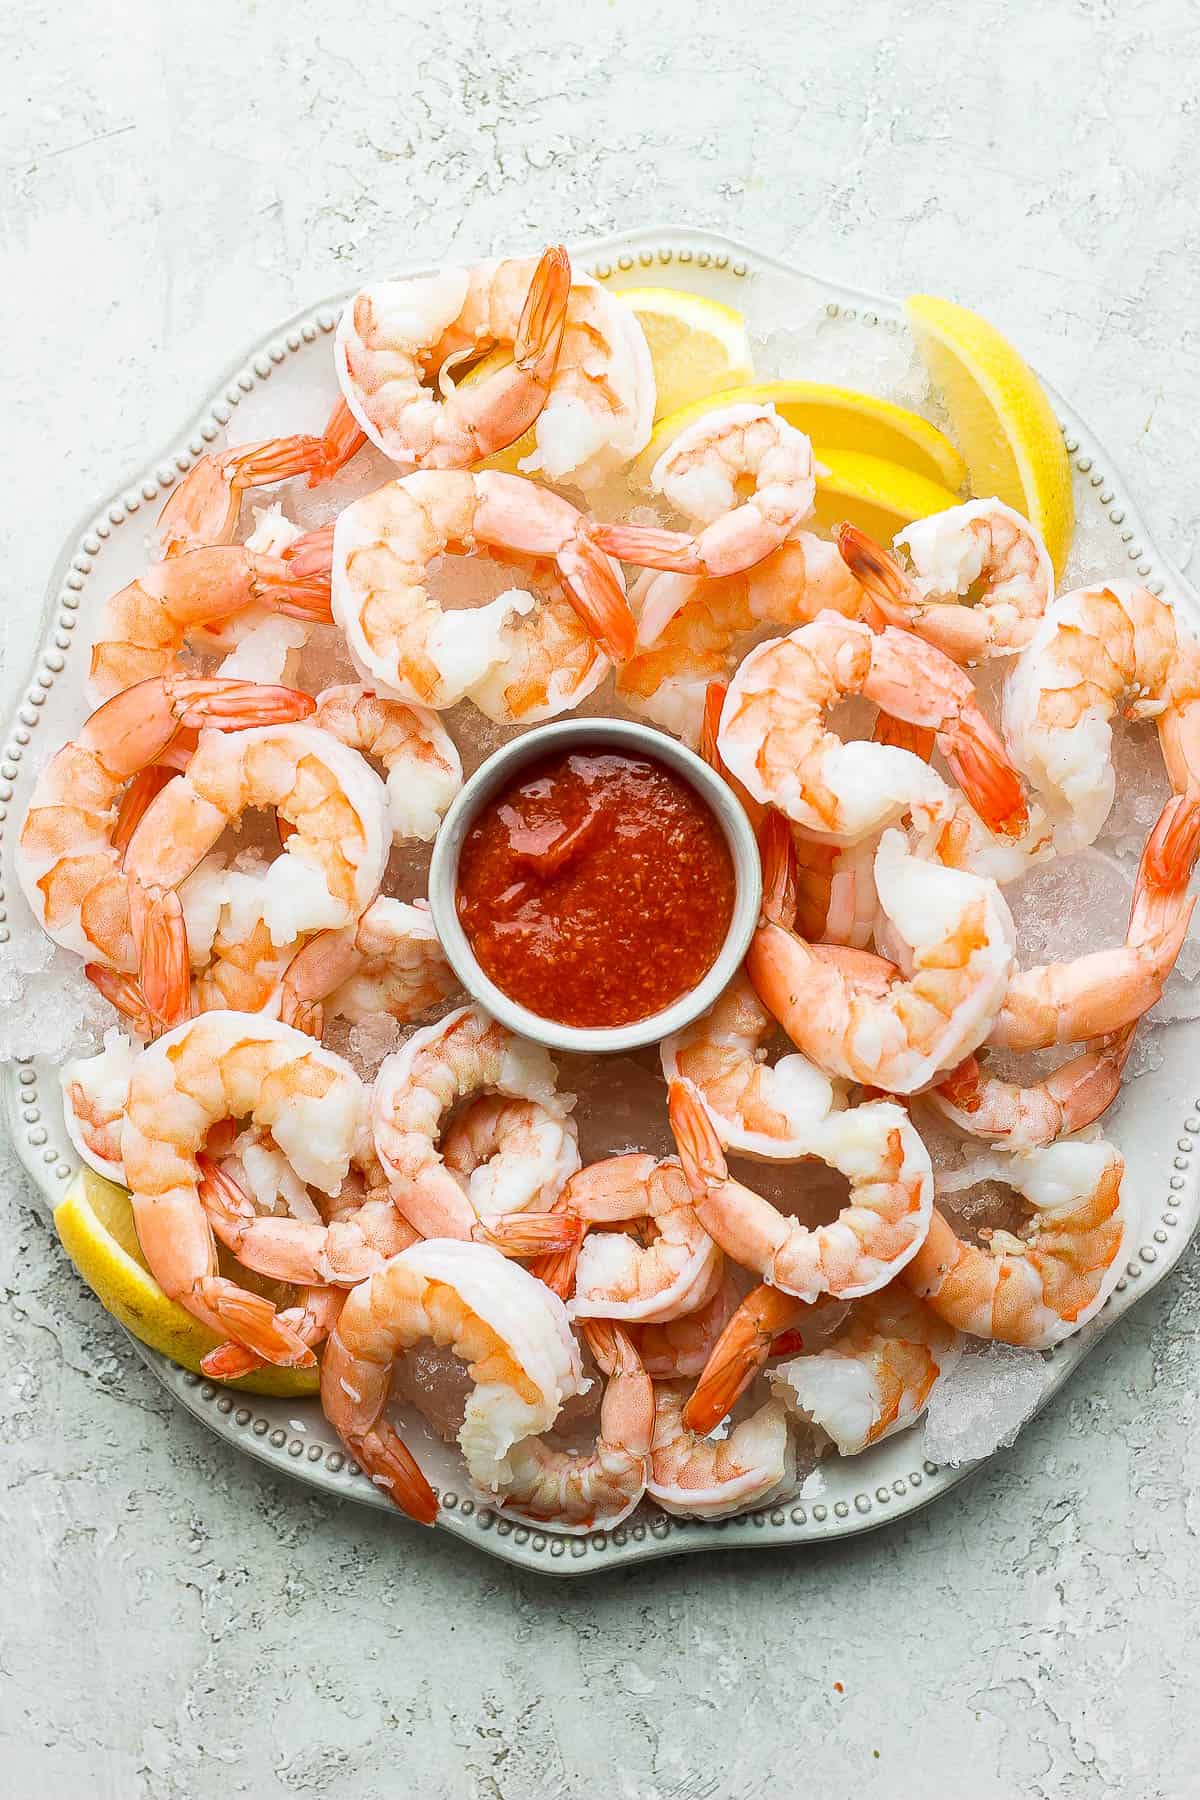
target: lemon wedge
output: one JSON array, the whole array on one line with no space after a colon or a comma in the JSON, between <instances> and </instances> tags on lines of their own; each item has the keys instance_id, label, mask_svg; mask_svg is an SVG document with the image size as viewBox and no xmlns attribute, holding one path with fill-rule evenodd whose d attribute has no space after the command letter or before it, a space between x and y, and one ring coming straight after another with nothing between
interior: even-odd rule
<instances>
[{"instance_id":1,"label":"lemon wedge","mask_svg":"<svg viewBox=\"0 0 1200 1800\"><path fill-rule=\"evenodd\" d=\"M220 1341L179 1305L168 1299L148 1270L138 1244L128 1193L85 1166L78 1172L54 1212L55 1227L71 1261L106 1309L142 1342L193 1372L199 1372L200 1359ZM227 1385L246 1391L288 1397L317 1393L319 1386L319 1371L264 1367ZM281 1289L229 1264L221 1272L234 1274L240 1284L279 1299Z\"/></svg>"},{"instance_id":2,"label":"lemon wedge","mask_svg":"<svg viewBox=\"0 0 1200 1800\"><path fill-rule=\"evenodd\" d=\"M927 369L946 406L966 460L972 493L982 497L996 496L1029 518L1043 536L1059 577L1063 570L1073 535L1074 513L1069 462L1058 420L1040 381L1007 339L985 319L961 306L931 295L913 295L905 301L906 316Z\"/></svg>"},{"instance_id":3,"label":"lemon wedge","mask_svg":"<svg viewBox=\"0 0 1200 1800\"><path fill-rule=\"evenodd\" d=\"M830 530L847 520L886 546L896 533L912 521L958 504L958 496L941 484L885 458L845 449L814 445L814 455L828 473L818 477L815 512L818 523Z\"/></svg>"},{"instance_id":4,"label":"lemon wedge","mask_svg":"<svg viewBox=\"0 0 1200 1800\"><path fill-rule=\"evenodd\" d=\"M655 461L682 431L712 410L737 403L770 404L794 426L827 449L851 451L890 461L951 490L960 489L966 477L966 465L956 448L945 435L919 415L870 394L819 383L799 380L765 382L718 391L660 420L636 465L635 480L646 486ZM948 504L957 504L958 494L954 491Z\"/></svg>"}]
</instances>

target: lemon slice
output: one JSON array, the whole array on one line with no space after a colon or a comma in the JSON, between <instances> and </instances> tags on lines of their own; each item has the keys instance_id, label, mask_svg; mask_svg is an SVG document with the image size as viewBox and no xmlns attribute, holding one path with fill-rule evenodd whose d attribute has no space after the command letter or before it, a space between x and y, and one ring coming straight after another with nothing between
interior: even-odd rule
<instances>
[{"instance_id":1,"label":"lemon slice","mask_svg":"<svg viewBox=\"0 0 1200 1800\"><path fill-rule=\"evenodd\" d=\"M634 477L646 486L655 461L683 430L715 408L740 403L772 404L794 426L828 449L851 451L885 459L954 491L961 487L966 477L966 465L950 440L921 416L870 394L809 381L775 381L725 389L660 420L636 465ZM953 491L949 504L957 504L958 494Z\"/></svg>"},{"instance_id":2,"label":"lemon slice","mask_svg":"<svg viewBox=\"0 0 1200 1800\"><path fill-rule=\"evenodd\" d=\"M947 408L965 456L973 493L982 497L996 496L1029 518L1045 539L1057 573L1061 576L1073 535L1074 513L1069 461L1055 412L1036 375L995 327L968 309L935 296L914 295L905 302L905 311L921 355Z\"/></svg>"},{"instance_id":3,"label":"lemon slice","mask_svg":"<svg viewBox=\"0 0 1200 1800\"><path fill-rule=\"evenodd\" d=\"M201 1358L220 1341L180 1306L167 1298L148 1270L138 1244L128 1193L86 1167L81 1168L53 1213L56 1230L72 1262L107 1310L143 1343L198 1374ZM264 1367L227 1385L248 1391L279 1396L301 1396L319 1391L319 1371ZM279 1298L279 1288L251 1275L239 1266L223 1268L246 1287Z\"/></svg>"},{"instance_id":4,"label":"lemon slice","mask_svg":"<svg viewBox=\"0 0 1200 1800\"><path fill-rule=\"evenodd\" d=\"M686 407L712 391L750 380L754 370L743 316L730 307L697 294L665 288L644 287L614 290L614 296L631 307L645 331L656 383L656 418ZM479 466L516 474L518 463L536 447L532 428L513 444L484 460ZM512 360L506 348L497 346L462 376L462 385L474 385Z\"/></svg>"},{"instance_id":5,"label":"lemon slice","mask_svg":"<svg viewBox=\"0 0 1200 1800\"><path fill-rule=\"evenodd\" d=\"M958 496L939 483L887 459L855 451L815 445L813 454L829 473L818 478L815 510L817 521L829 530L848 520L882 544L889 545L895 533L911 522L958 504Z\"/></svg>"}]
</instances>

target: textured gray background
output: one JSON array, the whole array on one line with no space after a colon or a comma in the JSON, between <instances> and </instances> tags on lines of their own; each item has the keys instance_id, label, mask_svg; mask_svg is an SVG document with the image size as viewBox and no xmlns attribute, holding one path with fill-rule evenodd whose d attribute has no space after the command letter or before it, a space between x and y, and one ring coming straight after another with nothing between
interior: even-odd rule
<instances>
[{"instance_id":1,"label":"textured gray background","mask_svg":"<svg viewBox=\"0 0 1200 1800\"><path fill-rule=\"evenodd\" d=\"M20 675L48 567L76 515L174 430L241 344L305 302L401 258L434 259L668 219L727 229L831 277L895 292L927 287L980 307L1010 331L1112 445L1166 550L1187 565L1198 526L1200 13L1182 0L989 0L975 7L871 0L849 6L622 0L593 5L216 0L191 8L130 0L70 10L18 0L0 16L0 130L3 153L6 689ZM7 1154L0 1181L0 1793L121 1796L467 1796L498 1800L606 1793L619 1800L788 1793L1171 1797L1199 1791L1194 1682L1199 1254L1108 1339L1073 1387L991 1468L911 1523L835 1550L666 1563L573 1587L522 1577L462 1547L271 1480L172 1408L65 1266Z\"/></svg>"}]
</instances>

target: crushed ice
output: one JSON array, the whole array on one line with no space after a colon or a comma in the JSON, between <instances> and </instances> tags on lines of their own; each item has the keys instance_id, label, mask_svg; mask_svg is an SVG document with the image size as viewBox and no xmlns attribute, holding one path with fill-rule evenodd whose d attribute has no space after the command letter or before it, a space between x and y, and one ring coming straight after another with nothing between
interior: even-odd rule
<instances>
[{"instance_id":1,"label":"crushed ice","mask_svg":"<svg viewBox=\"0 0 1200 1800\"><path fill-rule=\"evenodd\" d=\"M997 1343L978 1347L967 1339L963 1356L934 1389L924 1419L924 1452L931 1461L952 1467L978 1460L1014 1442L1022 1426L1035 1411L1049 1384L1050 1370L1040 1353Z\"/></svg>"}]
</instances>

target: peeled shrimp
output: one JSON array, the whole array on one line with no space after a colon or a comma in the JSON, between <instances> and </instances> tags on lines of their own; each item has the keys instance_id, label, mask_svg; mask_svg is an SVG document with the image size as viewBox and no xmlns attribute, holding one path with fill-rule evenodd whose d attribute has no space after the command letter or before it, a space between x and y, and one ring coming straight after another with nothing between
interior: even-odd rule
<instances>
[{"instance_id":1,"label":"peeled shrimp","mask_svg":"<svg viewBox=\"0 0 1200 1800\"><path fill-rule=\"evenodd\" d=\"M739 403L714 409L678 435L654 465L649 486L701 528L694 534L623 524L593 526L592 537L609 554L638 565L713 578L736 574L758 563L781 546L811 513L816 490L816 467L809 439L767 404Z\"/></svg>"},{"instance_id":2,"label":"peeled shrimp","mask_svg":"<svg viewBox=\"0 0 1200 1800\"><path fill-rule=\"evenodd\" d=\"M317 698L313 723L329 732L342 743L383 765L393 840L396 844L407 840L432 841L445 812L462 785L462 764L457 748L432 710L383 697L360 685L346 684L326 688Z\"/></svg>"},{"instance_id":3,"label":"peeled shrimp","mask_svg":"<svg viewBox=\"0 0 1200 1800\"><path fill-rule=\"evenodd\" d=\"M50 759L37 778L19 839L17 866L22 888L37 920L52 939L78 954L118 970L133 971L137 961L130 926L128 887L121 866L129 851L120 828L131 816L122 796L135 777L180 748L184 734L202 726L224 728L209 734L214 741L266 723L301 719L313 709L310 697L292 691L215 678L165 677L140 682L93 711L79 733ZM154 783L134 795L137 806L154 790Z\"/></svg>"},{"instance_id":4,"label":"peeled shrimp","mask_svg":"<svg viewBox=\"0 0 1200 1800\"><path fill-rule=\"evenodd\" d=\"M272 1304L218 1275L212 1232L199 1197L201 1172L198 1160L210 1129L224 1120L247 1118L271 1133L302 1181L335 1193L344 1179L365 1124L366 1094L351 1066L283 1024L250 1014L208 1013L169 1032L141 1054L131 1076L121 1148L139 1242L149 1268L165 1292L221 1337L232 1337L272 1363L312 1367L314 1355L291 1325L281 1323Z\"/></svg>"},{"instance_id":5,"label":"peeled shrimp","mask_svg":"<svg viewBox=\"0 0 1200 1800\"><path fill-rule=\"evenodd\" d=\"M531 607L524 608L529 595L523 592L501 628L502 658L468 690L470 701L488 717L501 724L529 724L553 718L578 706L605 681L613 665L582 618L555 566L541 558L509 558L517 573L530 580L539 590ZM614 578L621 584L620 570L613 567Z\"/></svg>"},{"instance_id":6,"label":"peeled shrimp","mask_svg":"<svg viewBox=\"0 0 1200 1800\"><path fill-rule=\"evenodd\" d=\"M1181 794L1200 790L1200 647L1189 631L1181 627L1171 606L1131 580L1116 580L1101 586L1077 590L1054 600L1009 674L1003 695L1003 723L1007 746L1050 814L1060 851L1088 846L1099 833L1111 808L1115 787L1111 756L1111 720L1119 710L1129 719L1155 719L1172 787Z\"/></svg>"},{"instance_id":7,"label":"peeled shrimp","mask_svg":"<svg viewBox=\"0 0 1200 1800\"><path fill-rule=\"evenodd\" d=\"M719 1440L698 1435L683 1422L686 1383L668 1382L654 1385L655 1419L647 1492L664 1511L682 1517L720 1518L766 1504L790 1490L795 1478L795 1459L785 1410L778 1400L769 1401Z\"/></svg>"},{"instance_id":8,"label":"peeled shrimp","mask_svg":"<svg viewBox=\"0 0 1200 1800\"><path fill-rule=\"evenodd\" d=\"M984 1246L964 1242L936 1208L926 1242L902 1276L906 1284L950 1324L971 1335L1036 1349L1062 1341L1096 1316L1119 1279L1129 1254L1136 1216L1123 1190L1124 1161L1112 1145L1097 1137L1068 1139L1007 1158L990 1157L954 1178L939 1178L939 1193L987 1179L1002 1181L1027 1200L1033 1217L1018 1235L996 1229L980 1233Z\"/></svg>"},{"instance_id":9,"label":"peeled shrimp","mask_svg":"<svg viewBox=\"0 0 1200 1800\"><path fill-rule=\"evenodd\" d=\"M742 574L713 581L678 574L646 572L631 589L630 604L638 619L636 646L617 672L617 690L627 706L667 728L694 748L701 733L705 696L710 683L728 679L746 636L765 625L792 626L811 620L824 610L857 617L865 597L831 543L802 531L772 555Z\"/></svg>"},{"instance_id":10,"label":"peeled shrimp","mask_svg":"<svg viewBox=\"0 0 1200 1800\"><path fill-rule=\"evenodd\" d=\"M476 1007L462 1007L415 1034L382 1064L373 1089L371 1115L377 1153L390 1178L395 1205L424 1236L498 1242L520 1254L567 1249L578 1242L578 1224L564 1214L525 1213L545 1183L545 1162L539 1145L507 1163L494 1180L476 1170L465 1180L447 1166L438 1145L443 1122L455 1101L489 1091L533 1101L549 1111L568 1112L574 1097L556 1094L556 1067L544 1048L517 1037ZM509 1216L480 1219L472 1192L505 1198Z\"/></svg>"},{"instance_id":11,"label":"peeled shrimp","mask_svg":"<svg viewBox=\"0 0 1200 1800\"><path fill-rule=\"evenodd\" d=\"M140 943L142 987L152 1007L167 1019L187 1002L188 956L182 911L175 890L216 844L227 827L252 807L272 808L294 827L281 854L265 866L252 885L251 910L235 935L241 937L261 918L276 946L292 945L304 933L343 925L361 915L379 890L390 845L385 791L378 777L360 755L313 725L281 725L246 731L204 734L183 775L171 782L151 801L124 855L134 932Z\"/></svg>"},{"instance_id":12,"label":"peeled shrimp","mask_svg":"<svg viewBox=\"0 0 1200 1800\"><path fill-rule=\"evenodd\" d=\"M574 1288L567 1310L573 1318L599 1317L633 1323L661 1321L697 1310L712 1298L724 1273L720 1249L697 1219L688 1182L677 1160L659 1161L646 1153L628 1153L591 1164L572 1177L561 1194L558 1207L588 1228L644 1220L653 1235L646 1245L628 1233L590 1229L574 1254Z\"/></svg>"},{"instance_id":13,"label":"peeled shrimp","mask_svg":"<svg viewBox=\"0 0 1200 1800\"><path fill-rule=\"evenodd\" d=\"M525 1209L540 1210L552 1207L580 1166L577 1129L560 1096L552 1107L527 1099L485 1093L474 1100L454 1118L441 1141L442 1162L465 1186L471 1206L481 1220Z\"/></svg>"},{"instance_id":14,"label":"peeled shrimp","mask_svg":"<svg viewBox=\"0 0 1200 1800\"><path fill-rule=\"evenodd\" d=\"M1116 1099L1136 1028L1136 1022L1097 1041L1095 1046L1076 1056L1038 1082L1024 1086L992 1074L985 1063L973 1055L925 1094L924 1099L962 1133L1016 1151L1041 1147L1093 1124Z\"/></svg>"},{"instance_id":15,"label":"peeled shrimp","mask_svg":"<svg viewBox=\"0 0 1200 1800\"><path fill-rule=\"evenodd\" d=\"M384 895L373 901L352 926L314 936L287 962L275 1000L280 1018L319 1037L325 1020L343 1016L358 1024L383 1012L403 1024L415 1020L458 990L458 979L445 957L426 902L406 903Z\"/></svg>"},{"instance_id":16,"label":"peeled shrimp","mask_svg":"<svg viewBox=\"0 0 1200 1800\"><path fill-rule=\"evenodd\" d=\"M535 1523L549 1523L568 1536L617 1525L635 1509L646 1490L651 1439L655 1422L655 1393L632 1338L618 1325L606 1320L588 1320L581 1333L606 1376L596 1442L591 1453L578 1454L531 1435L514 1444L506 1458L508 1471L495 1493L499 1511Z\"/></svg>"},{"instance_id":17,"label":"peeled shrimp","mask_svg":"<svg viewBox=\"0 0 1200 1800\"><path fill-rule=\"evenodd\" d=\"M66 1131L82 1160L106 1179L124 1185L121 1139L130 1080L139 1054L139 1046L116 1027L105 1031L103 1049L97 1054L67 1062L60 1070Z\"/></svg>"},{"instance_id":18,"label":"peeled shrimp","mask_svg":"<svg viewBox=\"0 0 1200 1800\"><path fill-rule=\"evenodd\" d=\"M826 727L825 715L839 700L860 692L898 719L935 730L937 745L976 811L993 830L1018 833L1026 821L1025 801L998 738L980 711L969 678L940 652L909 634L889 627L878 634L862 623L826 613L784 638L763 643L746 657L730 684L720 722L718 748L727 766L757 800L777 806L793 821L827 840L851 844L901 816L917 799L935 797L943 784L916 754L887 743L844 742Z\"/></svg>"},{"instance_id":19,"label":"peeled shrimp","mask_svg":"<svg viewBox=\"0 0 1200 1800\"><path fill-rule=\"evenodd\" d=\"M1157 1003L1178 956L1196 903L1187 888L1200 848L1200 798L1174 797L1167 802L1148 838L1139 864L1126 940L1122 945L1081 955L1068 962L1042 965L1015 972L1007 984L1003 1004L988 1033L988 1043L1014 1050L1042 1049L1057 1043L1079 1042L1121 1030Z\"/></svg>"},{"instance_id":20,"label":"peeled shrimp","mask_svg":"<svg viewBox=\"0 0 1200 1800\"><path fill-rule=\"evenodd\" d=\"M805 1154L808 1135L842 1102L828 1076L798 1052L780 1057L773 1065L767 1062L768 1047L778 1032L778 1023L759 999L746 973L740 972L711 1009L684 1030L661 1042L661 1067L668 1084L677 1079L689 1081L727 1147L765 1161L792 1161Z\"/></svg>"},{"instance_id":21,"label":"peeled shrimp","mask_svg":"<svg viewBox=\"0 0 1200 1800\"><path fill-rule=\"evenodd\" d=\"M200 457L169 497L158 518L155 534L158 554L165 559L198 548L232 543L237 528L243 495L247 490L276 483L320 468L326 451L322 439L313 435L276 438L214 451Z\"/></svg>"},{"instance_id":22,"label":"peeled shrimp","mask_svg":"<svg viewBox=\"0 0 1200 1800\"><path fill-rule=\"evenodd\" d=\"M733 1260L758 1273L765 1281L809 1302L828 1292L846 1299L869 1293L889 1282L915 1255L928 1229L934 1199L930 1156L904 1111L890 1102L869 1102L832 1116L809 1140L809 1151L850 1180L850 1196L834 1223L811 1229L779 1213L773 1205L730 1177L720 1140L694 1092L686 1083L674 1082L669 1094L671 1124L699 1222Z\"/></svg>"},{"instance_id":23,"label":"peeled shrimp","mask_svg":"<svg viewBox=\"0 0 1200 1800\"><path fill-rule=\"evenodd\" d=\"M510 1453L524 1438L541 1435L552 1426L563 1402L584 1390L579 1353L561 1301L531 1275L484 1245L442 1240L422 1242L398 1255L349 1294L322 1358L321 1393L324 1412L350 1453L397 1506L425 1524L435 1523L439 1504L414 1459L382 1416L388 1400L394 1359L425 1340L447 1346L466 1365L474 1383L458 1438L473 1482L494 1495L512 1475Z\"/></svg>"},{"instance_id":24,"label":"peeled shrimp","mask_svg":"<svg viewBox=\"0 0 1200 1800\"><path fill-rule=\"evenodd\" d=\"M1054 593L1054 569L1042 539L1026 519L998 499L975 499L911 523L894 540L896 549L906 551L914 574L910 577L892 555L852 525L843 525L838 535L840 553L888 622L911 630L961 664L989 657L1012 655L1028 644Z\"/></svg>"},{"instance_id":25,"label":"peeled shrimp","mask_svg":"<svg viewBox=\"0 0 1200 1800\"><path fill-rule=\"evenodd\" d=\"M761 999L799 1049L829 1075L876 1086L897 1094L913 1092L929 1084L940 1071L955 1067L986 1038L1005 1003L1014 964L1015 934L1010 911L994 881L924 861L912 855L900 831L885 831L875 857L875 879L883 920L892 938L880 946L903 957L906 974L877 958L866 973L827 957L770 917L759 926L745 965Z\"/></svg>"},{"instance_id":26,"label":"peeled shrimp","mask_svg":"<svg viewBox=\"0 0 1200 1800\"><path fill-rule=\"evenodd\" d=\"M425 471L392 482L344 509L338 516L333 539L332 607L356 665L366 677L403 699L442 710L453 705L504 661L511 647L504 630L514 615L533 611L539 605L532 595L515 589L476 609L444 612L428 589L429 567L439 554L481 551L553 560L562 587L586 628L619 659L632 647L633 623L615 569L587 537L583 517L565 499L516 475Z\"/></svg>"}]
</instances>

